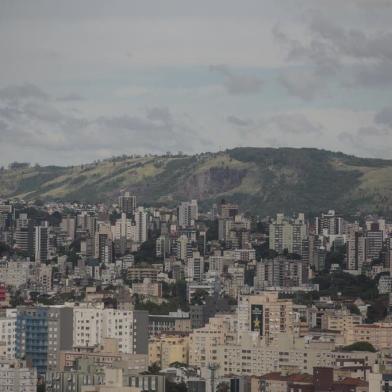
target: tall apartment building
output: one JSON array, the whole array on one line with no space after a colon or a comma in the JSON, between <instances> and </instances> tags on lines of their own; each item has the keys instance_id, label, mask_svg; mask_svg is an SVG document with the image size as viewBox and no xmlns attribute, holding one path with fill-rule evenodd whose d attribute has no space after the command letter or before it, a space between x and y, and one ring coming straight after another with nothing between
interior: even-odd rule
<instances>
[{"instance_id":1,"label":"tall apartment building","mask_svg":"<svg viewBox=\"0 0 392 392\"><path fill-rule=\"evenodd\" d=\"M15 354L16 358L29 360L37 370L39 374L44 374L48 368L57 368L60 350L70 349L72 346L72 308L64 307L61 306L57 307L21 307L17 309L16 330L16 337Z\"/></svg>"},{"instance_id":2,"label":"tall apartment building","mask_svg":"<svg viewBox=\"0 0 392 392\"><path fill-rule=\"evenodd\" d=\"M383 247L383 231L379 230L370 230L366 232L366 260L370 262L371 261L375 259L379 259L380 253Z\"/></svg>"},{"instance_id":3,"label":"tall apartment building","mask_svg":"<svg viewBox=\"0 0 392 392\"><path fill-rule=\"evenodd\" d=\"M134 231L134 227L132 224L132 220L128 218L127 217L125 213L121 213L121 218L116 220L116 222L114 226L112 226L112 235L114 240L119 239L117 240L124 238L128 240L132 239L133 231Z\"/></svg>"},{"instance_id":4,"label":"tall apartment building","mask_svg":"<svg viewBox=\"0 0 392 392\"><path fill-rule=\"evenodd\" d=\"M216 317L210 318L209 323L205 326L201 328L193 330L189 337L189 363L191 366L202 367L207 367L209 364L218 362L218 346L225 345L235 341L237 330L236 326L237 322L233 315L217 315Z\"/></svg>"},{"instance_id":5,"label":"tall apartment building","mask_svg":"<svg viewBox=\"0 0 392 392\"><path fill-rule=\"evenodd\" d=\"M235 204L229 203L223 200L218 206L218 213L220 218L223 219L234 219L234 217L238 214L239 210L239 208L237 204Z\"/></svg>"},{"instance_id":6,"label":"tall apartment building","mask_svg":"<svg viewBox=\"0 0 392 392\"><path fill-rule=\"evenodd\" d=\"M344 219L336 214L334 210L330 210L327 214L322 213L321 217L316 217L315 221L316 235L339 235L343 234L344 230Z\"/></svg>"},{"instance_id":7,"label":"tall apartment building","mask_svg":"<svg viewBox=\"0 0 392 392\"><path fill-rule=\"evenodd\" d=\"M189 202L182 202L178 208L178 222L179 226L184 227L186 227L193 226L194 222L198 219L198 205L197 200L192 200Z\"/></svg>"},{"instance_id":8,"label":"tall apartment building","mask_svg":"<svg viewBox=\"0 0 392 392\"><path fill-rule=\"evenodd\" d=\"M292 300L283 299L279 299L277 292L261 292L260 294L248 295L240 295L238 298L238 308L237 312L238 320L238 329L239 333L244 332L252 332L269 343L277 339L281 333L293 334L295 325L295 317Z\"/></svg>"},{"instance_id":9,"label":"tall apartment building","mask_svg":"<svg viewBox=\"0 0 392 392\"><path fill-rule=\"evenodd\" d=\"M104 338L117 338L119 351L128 354L147 354L148 338L148 317L147 312L116 309L104 309L102 305L97 305L83 304L74 308L73 327L73 345L76 347L94 347L100 344Z\"/></svg>"},{"instance_id":10,"label":"tall apartment building","mask_svg":"<svg viewBox=\"0 0 392 392\"><path fill-rule=\"evenodd\" d=\"M390 276L392 276L392 238L388 238L386 242L387 247L387 251L386 266L385 266L390 272Z\"/></svg>"},{"instance_id":11,"label":"tall apartment building","mask_svg":"<svg viewBox=\"0 0 392 392\"><path fill-rule=\"evenodd\" d=\"M366 259L366 239L362 232L356 232L349 236L347 243L346 266L348 270L355 270L360 271Z\"/></svg>"},{"instance_id":12,"label":"tall apartment building","mask_svg":"<svg viewBox=\"0 0 392 392\"><path fill-rule=\"evenodd\" d=\"M134 241L140 244L146 241L147 241L148 237L147 214L143 207L138 207L135 212L134 219L135 219L135 223L136 229L135 227Z\"/></svg>"},{"instance_id":13,"label":"tall apartment building","mask_svg":"<svg viewBox=\"0 0 392 392\"><path fill-rule=\"evenodd\" d=\"M113 241L112 232L110 224L100 222L98 225L98 227L95 233L94 244L94 257L100 261L106 263L111 263L113 260Z\"/></svg>"},{"instance_id":14,"label":"tall apartment building","mask_svg":"<svg viewBox=\"0 0 392 392\"><path fill-rule=\"evenodd\" d=\"M119 197L119 207L121 212L130 215L128 214L132 215L135 213L136 209L136 196L132 195L131 196L129 192L125 192L125 194L120 196Z\"/></svg>"},{"instance_id":15,"label":"tall apartment building","mask_svg":"<svg viewBox=\"0 0 392 392\"><path fill-rule=\"evenodd\" d=\"M200 282L204 276L205 268L204 258L202 256L201 257L199 252L194 252L192 257L191 257L187 259L187 264L186 277L188 281L196 281Z\"/></svg>"},{"instance_id":16,"label":"tall apartment building","mask_svg":"<svg viewBox=\"0 0 392 392\"><path fill-rule=\"evenodd\" d=\"M17 309L2 309L0 315L0 340L4 345L6 359L14 359L15 357L16 333L16 329Z\"/></svg>"},{"instance_id":17,"label":"tall apartment building","mask_svg":"<svg viewBox=\"0 0 392 392\"><path fill-rule=\"evenodd\" d=\"M29 219L27 214L20 214L18 219L16 219L16 225L15 229L14 236L15 247L26 254L27 256L34 257L34 229L32 221Z\"/></svg>"},{"instance_id":18,"label":"tall apartment building","mask_svg":"<svg viewBox=\"0 0 392 392\"><path fill-rule=\"evenodd\" d=\"M283 253L284 249L290 253L301 254L302 242L307 237L307 228L305 221L304 214L300 213L296 219L290 220L285 218L283 214L277 214L276 220L269 225L269 248L279 253Z\"/></svg>"},{"instance_id":19,"label":"tall apartment building","mask_svg":"<svg viewBox=\"0 0 392 392\"><path fill-rule=\"evenodd\" d=\"M310 235L302 241L301 254L301 258L314 268L315 271L322 271L325 267L325 261L327 252L324 246L322 241L319 236Z\"/></svg>"},{"instance_id":20,"label":"tall apartment building","mask_svg":"<svg viewBox=\"0 0 392 392\"><path fill-rule=\"evenodd\" d=\"M254 286L260 289L277 286L280 287L297 287L302 285L308 283L308 265L306 261L289 259L282 257L278 257L273 259L258 262L256 266L256 273L254 281Z\"/></svg>"},{"instance_id":21,"label":"tall apartment building","mask_svg":"<svg viewBox=\"0 0 392 392\"><path fill-rule=\"evenodd\" d=\"M156 256L159 257L164 258L170 254L170 241L168 236L166 235L162 235L158 237L156 241Z\"/></svg>"},{"instance_id":22,"label":"tall apartment building","mask_svg":"<svg viewBox=\"0 0 392 392\"><path fill-rule=\"evenodd\" d=\"M76 219L77 229L87 233L92 239L95 235L95 234L97 227L97 220L96 216L88 214L87 212L83 212L83 213L77 215Z\"/></svg>"},{"instance_id":23,"label":"tall apartment building","mask_svg":"<svg viewBox=\"0 0 392 392\"><path fill-rule=\"evenodd\" d=\"M49 232L48 234L49 229L48 222L44 222L40 225L34 227L34 254L35 262L45 263L48 261L49 241Z\"/></svg>"},{"instance_id":24,"label":"tall apartment building","mask_svg":"<svg viewBox=\"0 0 392 392\"><path fill-rule=\"evenodd\" d=\"M187 260L187 258L192 257L192 243L188 238L188 237L184 234L177 238L175 245L176 245L176 255L177 259L182 260Z\"/></svg>"},{"instance_id":25,"label":"tall apartment building","mask_svg":"<svg viewBox=\"0 0 392 392\"><path fill-rule=\"evenodd\" d=\"M68 217L63 217L60 225L62 232L64 232L69 240L73 241L75 239L76 227L76 218L72 216L66 216Z\"/></svg>"}]
</instances>

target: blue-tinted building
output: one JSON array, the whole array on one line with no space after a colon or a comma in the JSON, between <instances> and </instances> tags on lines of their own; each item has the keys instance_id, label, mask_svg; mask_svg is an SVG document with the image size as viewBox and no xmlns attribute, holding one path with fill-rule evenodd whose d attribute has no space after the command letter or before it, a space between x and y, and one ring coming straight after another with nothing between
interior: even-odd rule
<instances>
[{"instance_id":1,"label":"blue-tinted building","mask_svg":"<svg viewBox=\"0 0 392 392\"><path fill-rule=\"evenodd\" d=\"M16 323L16 342L15 353L17 358L31 361L33 367L37 368L38 374L44 374L48 369L57 368L60 350L68 350L72 348L73 320L73 308L52 306L54 307L18 307Z\"/></svg>"},{"instance_id":2,"label":"blue-tinted building","mask_svg":"<svg viewBox=\"0 0 392 392\"><path fill-rule=\"evenodd\" d=\"M31 308L24 308L18 308L16 324L16 345L15 349L16 357L20 359L25 359L31 361L33 367L37 368L37 372L41 374L45 373L47 369L48 349L48 309L43 307Z\"/></svg>"}]
</instances>

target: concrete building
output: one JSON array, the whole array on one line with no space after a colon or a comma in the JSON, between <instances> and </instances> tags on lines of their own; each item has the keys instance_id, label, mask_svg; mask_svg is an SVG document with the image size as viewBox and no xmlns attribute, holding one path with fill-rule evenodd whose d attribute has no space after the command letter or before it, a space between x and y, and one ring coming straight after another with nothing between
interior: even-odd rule
<instances>
[{"instance_id":1,"label":"concrete building","mask_svg":"<svg viewBox=\"0 0 392 392\"><path fill-rule=\"evenodd\" d=\"M37 388L37 370L33 368L27 366L26 361L19 361L0 358L0 391L9 392L36 392Z\"/></svg>"},{"instance_id":2,"label":"concrete building","mask_svg":"<svg viewBox=\"0 0 392 392\"><path fill-rule=\"evenodd\" d=\"M34 231L34 256L35 262L45 263L48 261L49 239L49 235L48 231L49 231L48 223L45 222L39 226L35 226Z\"/></svg>"},{"instance_id":3,"label":"concrete building","mask_svg":"<svg viewBox=\"0 0 392 392\"><path fill-rule=\"evenodd\" d=\"M302 241L307 237L307 228L305 221L304 214L300 213L297 218L291 220L284 217L284 214L278 214L275 220L269 225L269 248L281 254L285 249L290 253L301 254Z\"/></svg>"},{"instance_id":4,"label":"concrete building","mask_svg":"<svg viewBox=\"0 0 392 392\"><path fill-rule=\"evenodd\" d=\"M165 377L161 375L151 375L141 374L125 368L123 362L113 363L111 368L98 366L88 360L79 360L74 368L61 371L58 370L48 371L45 378L47 391L64 392L126 392L137 392L141 391L150 392L165 392Z\"/></svg>"},{"instance_id":5,"label":"concrete building","mask_svg":"<svg viewBox=\"0 0 392 392\"><path fill-rule=\"evenodd\" d=\"M134 236L133 240L137 243L140 244L146 241L148 237L147 214L143 207L138 207L135 212L134 216L135 224L135 229Z\"/></svg>"},{"instance_id":6,"label":"concrete building","mask_svg":"<svg viewBox=\"0 0 392 392\"><path fill-rule=\"evenodd\" d=\"M58 364L60 350L70 349L72 346L72 308L60 306L53 306L51 307L21 307L17 309L15 349L15 354L16 358L31 361L32 365L36 368L39 374L44 374L47 369L56 368Z\"/></svg>"},{"instance_id":7,"label":"concrete building","mask_svg":"<svg viewBox=\"0 0 392 392\"><path fill-rule=\"evenodd\" d=\"M366 259L366 239L362 232L356 232L348 237L347 245L346 266L348 270L352 270L361 271Z\"/></svg>"},{"instance_id":8,"label":"concrete building","mask_svg":"<svg viewBox=\"0 0 392 392\"><path fill-rule=\"evenodd\" d=\"M134 354L147 354L148 346L148 319L147 312L116 309L104 309L102 304L90 305L92 304L83 304L74 308L73 327L73 343L74 347L83 347L92 348L101 344L104 338L116 338L118 342L119 351L123 353Z\"/></svg>"},{"instance_id":9,"label":"concrete building","mask_svg":"<svg viewBox=\"0 0 392 392\"><path fill-rule=\"evenodd\" d=\"M262 289L268 287L272 287L276 286L283 287L298 287L309 282L308 281L309 267L307 262L302 260L289 259L282 257L278 257L273 259L258 262L256 266L256 272L254 280L254 284L255 288Z\"/></svg>"},{"instance_id":10,"label":"concrete building","mask_svg":"<svg viewBox=\"0 0 392 392\"><path fill-rule=\"evenodd\" d=\"M189 333L191 330L191 322L190 318L189 313L179 310L176 312L171 312L167 315L149 315L148 318L149 322L148 323L149 336L154 336L164 334L177 333L175 332Z\"/></svg>"},{"instance_id":11,"label":"concrete building","mask_svg":"<svg viewBox=\"0 0 392 392\"><path fill-rule=\"evenodd\" d=\"M4 349L4 355L8 359L15 359L16 334L16 329L17 309L2 309L0 315L0 341L3 345Z\"/></svg>"},{"instance_id":12,"label":"concrete building","mask_svg":"<svg viewBox=\"0 0 392 392\"><path fill-rule=\"evenodd\" d=\"M123 213L132 215L135 213L137 204L136 203L136 196L132 195L131 196L129 192L125 192L125 194L120 196L118 201L120 210Z\"/></svg>"},{"instance_id":13,"label":"concrete building","mask_svg":"<svg viewBox=\"0 0 392 392\"><path fill-rule=\"evenodd\" d=\"M387 349L392 347L392 323L383 323L379 323L369 324L365 324L353 325L345 334L345 341L347 345L362 341L367 342L371 344L378 350Z\"/></svg>"},{"instance_id":14,"label":"concrete building","mask_svg":"<svg viewBox=\"0 0 392 392\"><path fill-rule=\"evenodd\" d=\"M121 362L126 364L127 369L131 369L136 372L143 372L148 370L148 356L145 354L126 354L119 351L119 346L118 339L114 338L102 338L102 344L90 349L88 348L78 348L74 350L60 351L58 369L62 371L76 366L78 360L84 359L97 366L104 367L111 367L116 362Z\"/></svg>"},{"instance_id":15,"label":"concrete building","mask_svg":"<svg viewBox=\"0 0 392 392\"><path fill-rule=\"evenodd\" d=\"M238 299L238 308L237 312L238 322L238 329L239 333L244 332L253 332L255 336L259 336L269 342L271 342L278 338L279 335L283 333L293 334L294 330L295 317L292 300L280 299L277 292L261 292L260 294L250 295L240 295Z\"/></svg>"},{"instance_id":16,"label":"concrete building","mask_svg":"<svg viewBox=\"0 0 392 392\"><path fill-rule=\"evenodd\" d=\"M161 369L169 368L172 363L179 362L187 365L189 361L189 337L182 335L157 335L149 339L149 365L158 364Z\"/></svg>"},{"instance_id":17,"label":"concrete building","mask_svg":"<svg viewBox=\"0 0 392 392\"><path fill-rule=\"evenodd\" d=\"M16 225L14 234L14 238L15 248L23 252L26 256L33 257L34 255L34 229L32 221L29 219L27 214L20 214L18 218L15 223Z\"/></svg>"},{"instance_id":18,"label":"concrete building","mask_svg":"<svg viewBox=\"0 0 392 392\"><path fill-rule=\"evenodd\" d=\"M194 223L198 218L198 205L197 200L193 200L189 202L182 202L178 208L178 222L179 226L184 227L189 227L194 225Z\"/></svg>"},{"instance_id":19,"label":"concrete building","mask_svg":"<svg viewBox=\"0 0 392 392\"><path fill-rule=\"evenodd\" d=\"M136 283L136 282L132 284L132 290L133 294L137 294L144 297L162 297L162 283L160 282L152 282L150 278L145 278L142 283Z\"/></svg>"}]
</instances>

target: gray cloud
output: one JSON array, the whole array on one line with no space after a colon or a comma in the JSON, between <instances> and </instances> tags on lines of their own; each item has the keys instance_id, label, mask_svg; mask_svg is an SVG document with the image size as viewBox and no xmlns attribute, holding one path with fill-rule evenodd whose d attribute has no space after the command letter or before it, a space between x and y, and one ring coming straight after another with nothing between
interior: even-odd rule
<instances>
[{"instance_id":1,"label":"gray cloud","mask_svg":"<svg viewBox=\"0 0 392 392\"><path fill-rule=\"evenodd\" d=\"M81 95L77 93L70 93L56 98L57 101L62 102L68 102L79 101L83 101L84 99L85 98Z\"/></svg>"},{"instance_id":2,"label":"gray cloud","mask_svg":"<svg viewBox=\"0 0 392 392\"><path fill-rule=\"evenodd\" d=\"M287 49L287 60L301 65L307 70L303 71L284 71L279 79L288 92L305 100L313 99L317 94L325 89L327 82L333 80L338 82L343 86L355 87L362 86L376 88L392 83L392 48L390 44L392 40L392 31L382 31L370 33L358 29L342 27L328 18L313 12L307 25L310 38L304 43L286 33L277 25L273 28L273 34L276 40Z\"/></svg>"},{"instance_id":3,"label":"gray cloud","mask_svg":"<svg viewBox=\"0 0 392 392\"><path fill-rule=\"evenodd\" d=\"M243 133L244 129L248 132L268 135L273 134L275 137L279 132L279 134L295 136L304 135L321 135L323 131L323 126L317 123L310 121L303 113L283 113L264 117L257 120L244 120L230 115L227 119L232 124L242 128L239 132ZM271 138L267 139L271 141Z\"/></svg>"},{"instance_id":4,"label":"gray cloud","mask_svg":"<svg viewBox=\"0 0 392 392\"><path fill-rule=\"evenodd\" d=\"M162 153L168 150L174 151L181 150L192 152L206 148L207 140L195 132L188 122L173 115L168 107L150 107L145 113L138 115L122 115L104 116L89 118L79 116L56 105L57 99L51 97L37 88L29 84L29 90L21 89L14 85L12 89L6 88L2 90L8 92L0 97L0 143L3 147L7 145L19 149L32 148L38 151L45 151L45 155L74 153L78 152L89 155L102 151L111 152L117 154L124 152L148 152ZM30 99L26 101L19 96L20 91L28 91ZM35 94L38 90L43 93Z\"/></svg>"},{"instance_id":5,"label":"gray cloud","mask_svg":"<svg viewBox=\"0 0 392 392\"><path fill-rule=\"evenodd\" d=\"M375 114L375 115L374 119L376 124L385 125L391 128L392 128L392 107L390 106L382 109L382 110Z\"/></svg>"},{"instance_id":6,"label":"gray cloud","mask_svg":"<svg viewBox=\"0 0 392 392\"><path fill-rule=\"evenodd\" d=\"M239 127L248 127L252 125L253 124L253 120L243 119L233 115L231 115L226 118L227 122L234 126Z\"/></svg>"},{"instance_id":7,"label":"gray cloud","mask_svg":"<svg viewBox=\"0 0 392 392\"><path fill-rule=\"evenodd\" d=\"M314 123L310 121L305 115L298 113L290 113L277 115L271 117L267 120L267 124L271 124L275 126L280 132L284 133L288 133L296 135L305 134L321 134L323 127L319 124Z\"/></svg>"},{"instance_id":8,"label":"gray cloud","mask_svg":"<svg viewBox=\"0 0 392 392\"><path fill-rule=\"evenodd\" d=\"M45 92L35 85L30 83L26 83L21 85L11 85L4 87L0 89L0 99L7 100L29 99L31 98L41 100L45 100L49 98L49 95L45 93Z\"/></svg>"},{"instance_id":9,"label":"gray cloud","mask_svg":"<svg viewBox=\"0 0 392 392\"><path fill-rule=\"evenodd\" d=\"M237 74L233 72L225 65L211 65L210 70L218 73L224 77L224 87L228 93L234 95L238 95L257 94L261 92L263 85L263 80L255 75Z\"/></svg>"},{"instance_id":10,"label":"gray cloud","mask_svg":"<svg viewBox=\"0 0 392 392\"><path fill-rule=\"evenodd\" d=\"M297 69L295 70L291 70L283 71L278 79L278 80L286 89L289 93L291 95L299 97L305 101L309 101L313 99L317 96L319 91L325 87L325 83L323 79L317 74L313 70Z\"/></svg>"}]
</instances>

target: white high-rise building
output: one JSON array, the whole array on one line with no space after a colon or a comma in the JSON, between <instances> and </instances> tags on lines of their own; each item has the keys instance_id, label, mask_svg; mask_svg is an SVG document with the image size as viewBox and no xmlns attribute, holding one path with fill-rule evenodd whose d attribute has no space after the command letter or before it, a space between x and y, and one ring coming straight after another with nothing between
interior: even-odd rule
<instances>
[{"instance_id":1,"label":"white high-rise building","mask_svg":"<svg viewBox=\"0 0 392 392\"><path fill-rule=\"evenodd\" d=\"M187 259L187 276L186 276L188 281L196 281L200 282L202 280L204 272L205 267L204 266L204 259L200 254L199 252L194 252L193 256Z\"/></svg>"},{"instance_id":2,"label":"white high-rise building","mask_svg":"<svg viewBox=\"0 0 392 392\"><path fill-rule=\"evenodd\" d=\"M0 340L4 345L5 355L7 359L15 359L15 346L16 340L15 342L16 337L15 333L17 313L17 309L5 309L4 313L0 317Z\"/></svg>"},{"instance_id":3,"label":"white high-rise building","mask_svg":"<svg viewBox=\"0 0 392 392\"><path fill-rule=\"evenodd\" d=\"M116 221L116 223L112 228L113 239L115 240L119 240L123 238L128 239L126 240L132 239L132 236L134 229L132 225L132 220L127 218L126 214L122 212L121 218Z\"/></svg>"},{"instance_id":4,"label":"white high-rise building","mask_svg":"<svg viewBox=\"0 0 392 392\"><path fill-rule=\"evenodd\" d=\"M48 252L49 244L48 237L49 239L48 232L48 222L45 222L41 225L35 227L34 236L34 253L36 262L41 262L45 263L48 259Z\"/></svg>"},{"instance_id":5,"label":"white high-rise building","mask_svg":"<svg viewBox=\"0 0 392 392\"><path fill-rule=\"evenodd\" d=\"M96 305L84 304L74 308L73 328L73 343L74 347L93 347L100 344L104 338L117 338L119 350L124 353L132 354L139 353L146 353L148 342L148 316L146 312L142 312L127 310L104 308L102 304Z\"/></svg>"},{"instance_id":6,"label":"white high-rise building","mask_svg":"<svg viewBox=\"0 0 392 392\"><path fill-rule=\"evenodd\" d=\"M66 233L68 239L72 240L72 242L75 238L76 226L76 219L73 217L68 216L63 218L60 225L62 232Z\"/></svg>"},{"instance_id":7,"label":"white high-rise building","mask_svg":"<svg viewBox=\"0 0 392 392\"><path fill-rule=\"evenodd\" d=\"M147 213L144 209L143 207L138 207L135 213L135 222L134 241L140 244L146 241L148 237L147 217Z\"/></svg>"},{"instance_id":8,"label":"white high-rise building","mask_svg":"<svg viewBox=\"0 0 392 392\"><path fill-rule=\"evenodd\" d=\"M197 200L191 200L191 202L182 202L178 208L178 224L182 227L186 227L193 226L195 221L198 219L198 205Z\"/></svg>"}]
</instances>

